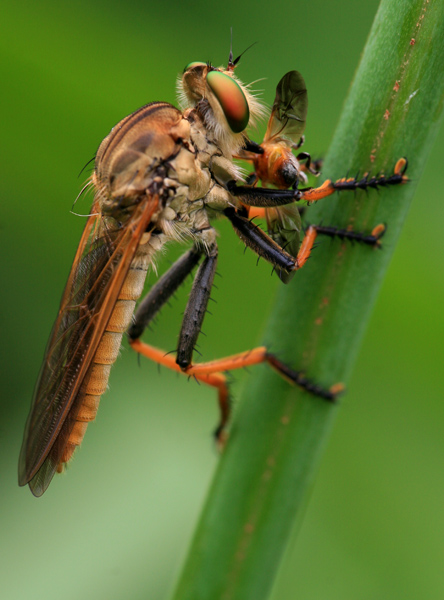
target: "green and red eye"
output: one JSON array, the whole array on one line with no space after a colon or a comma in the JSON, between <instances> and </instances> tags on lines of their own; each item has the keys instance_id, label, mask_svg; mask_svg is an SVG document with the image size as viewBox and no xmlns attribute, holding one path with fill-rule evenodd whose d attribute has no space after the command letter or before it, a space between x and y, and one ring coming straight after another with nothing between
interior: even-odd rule
<instances>
[{"instance_id":1,"label":"green and red eye","mask_svg":"<svg viewBox=\"0 0 444 600\"><path fill-rule=\"evenodd\" d=\"M235 133L240 133L247 127L249 120L249 107L245 96L241 88L236 81L224 73L215 70L209 72L206 78L209 86L219 102L224 113L226 119L231 129ZM199 63L190 63L194 65Z\"/></svg>"}]
</instances>

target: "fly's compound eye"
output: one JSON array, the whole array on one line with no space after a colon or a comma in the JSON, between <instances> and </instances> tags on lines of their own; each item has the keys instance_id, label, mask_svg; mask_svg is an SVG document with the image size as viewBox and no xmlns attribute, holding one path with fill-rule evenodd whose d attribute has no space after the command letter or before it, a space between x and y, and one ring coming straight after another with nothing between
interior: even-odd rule
<instances>
[{"instance_id":1,"label":"fly's compound eye","mask_svg":"<svg viewBox=\"0 0 444 600\"><path fill-rule=\"evenodd\" d=\"M206 77L207 82L220 104L226 119L231 129L234 133L240 133L247 127L249 120L249 107L245 96L242 90L235 80L228 75L219 71L210 71Z\"/></svg>"}]
</instances>

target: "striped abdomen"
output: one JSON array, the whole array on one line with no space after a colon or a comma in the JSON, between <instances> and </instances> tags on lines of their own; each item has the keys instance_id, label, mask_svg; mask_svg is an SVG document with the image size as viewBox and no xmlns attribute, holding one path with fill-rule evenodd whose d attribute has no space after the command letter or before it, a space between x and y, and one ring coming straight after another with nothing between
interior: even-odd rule
<instances>
[{"instance_id":1,"label":"striped abdomen","mask_svg":"<svg viewBox=\"0 0 444 600\"><path fill-rule=\"evenodd\" d=\"M65 464L71 459L76 447L81 444L89 422L95 419L102 394L106 391L111 368L119 353L123 334L129 328L134 311L136 302L141 295L146 277L148 266L142 266L138 263L137 267L131 267L125 280L117 301L91 364L85 396L58 467L57 471L62 472Z\"/></svg>"}]
</instances>

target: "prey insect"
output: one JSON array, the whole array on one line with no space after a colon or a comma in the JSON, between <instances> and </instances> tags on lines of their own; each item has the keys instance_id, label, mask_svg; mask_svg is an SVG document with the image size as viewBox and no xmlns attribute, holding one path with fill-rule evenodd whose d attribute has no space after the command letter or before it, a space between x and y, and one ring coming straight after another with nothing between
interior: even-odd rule
<instances>
[{"instance_id":1,"label":"prey insect","mask_svg":"<svg viewBox=\"0 0 444 600\"><path fill-rule=\"evenodd\" d=\"M26 426L19 462L19 485L28 484L34 496L42 496L56 472L62 471L83 439L88 423L95 418L101 396L107 387L110 370L118 354L123 335L127 330L131 348L147 357L216 388L221 416L215 435L222 444L230 413L229 396L224 371L266 362L288 381L319 397L334 401L338 388L325 387L309 380L262 347L219 360L198 364L192 363L193 351L200 332L215 274L218 252L212 220L225 215L243 242L272 264L280 274L291 274L303 266L309 253L310 233L292 254L281 247L279 226L273 239L248 220L248 208L280 209L302 199L313 201L326 194L324 187L308 191L298 190L298 176L291 191L246 186L241 171L232 160L249 142L244 130L263 113L262 106L234 74L236 63L230 51L229 66L218 68L203 62L189 63L180 80L179 89L182 111L165 102L154 102L139 109L118 123L101 144L96 155L94 172L88 184L94 191L92 207L68 279L57 318L50 337ZM183 320L175 357L142 342L139 337L156 314L199 263ZM147 273L157 252L169 241L189 241L193 246L152 287L133 317L136 302L141 295ZM372 186L372 181L346 180L329 184L333 190ZM375 184L404 182L405 163L398 162L394 175L387 179L379 178ZM368 236L353 232L355 239L368 243ZM285 116L278 116L285 131L289 132Z\"/></svg>"},{"instance_id":2,"label":"prey insect","mask_svg":"<svg viewBox=\"0 0 444 600\"><path fill-rule=\"evenodd\" d=\"M303 144L308 105L307 91L302 75L297 71L290 71L282 77L277 86L276 93L263 142L259 145L249 139L236 157L252 162L255 170L248 179L248 185L255 186L260 179L262 184L275 186L279 190L287 190L287 192L268 191L268 205L245 201L244 212L250 218L258 217L266 219L268 234L278 245L297 258L299 268L305 263L319 234L358 241L376 247L385 230L383 224L376 225L370 234L366 234L338 228L311 224L307 229L301 246L301 207L294 203L290 204L279 203L286 195L297 201L304 201L309 205L338 191L374 188L403 183L408 180L405 174L408 162L403 158L397 161L393 175L371 177L365 174L361 179L351 178L343 178L336 181L327 180L320 187L299 189L299 185L308 183L307 172L316 177L320 174L318 169L322 161L313 162L308 152L300 152L295 156L292 150L299 150ZM284 283L288 283L297 269L287 270L275 265L277 274ZM272 205L272 197L278 200ZM255 192L249 192L253 198Z\"/></svg>"}]
</instances>

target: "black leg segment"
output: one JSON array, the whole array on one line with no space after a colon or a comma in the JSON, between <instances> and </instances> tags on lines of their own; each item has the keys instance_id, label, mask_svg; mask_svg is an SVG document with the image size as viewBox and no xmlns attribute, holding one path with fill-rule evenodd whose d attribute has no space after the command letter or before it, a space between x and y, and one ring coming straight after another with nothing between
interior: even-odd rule
<instances>
[{"instance_id":1,"label":"black leg segment","mask_svg":"<svg viewBox=\"0 0 444 600\"><path fill-rule=\"evenodd\" d=\"M282 190L267 188L237 186L235 180L228 182L227 187L228 191L234 196L240 198L241 202L247 206L271 208L289 204L300 199L300 195L297 190Z\"/></svg>"},{"instance_id":2,"label":"black leg segment","mask_svg":"<svg viewBox=\"0 0 444 600\"><path fill-rule=\"evenodd\" d=\"M198 263L202 255L202 250L195 246L186 253L172 265L170 269L161 277L151 289L139 306L135 314L135 320L128 331L128 335L131 341L139 338L149 323L163 306L180 286L193 269Z\"/></svg>"},{"instance_id":3,"label":"black leg segment","mask_svg":"<svg viewBox=\"0 0 444 600\"><path fill-rule=\"evenodd\" d=\"M211 255L207 256L197 271L184 316L178 342L176 362L181 368L185 368L191 364L193 351L202 325L210 295L217 264L217 248L215 248Z\"/></svg>"},{"instance_id":4,"label":"black leg segment","mask_svg":"<svg viewBox=\"0 0 444 600\"><path fill-rule=\"evenodd\" d=\"M226 209L224 212L225 216L229 219L236 233L245 244L249 247L257 254L272 264L278 269L282 269L290 273L295 268L295 258L284 250L256 225L248 219L238 215L234 209Z\"/></svg>"},{"instance_id":5,"label":"black leg segment","mask_svg":"<svg viewBox=\"0 0 444 600\"><path fill-rule=\"evenodd\" d=\"M380 239L385 232L386 227L382 225L378 228L375 228L371 234L349 230L342 229L330 226L326 226L316 225L315 227L317 234L325 235L333 238L337 237L341 239L347 239L351 241L355 241L372 246L377 246Z\"/></svg>"},{"instance_id":6,"label":"black leg segment","mask_svg":"<svg viewBox=\"0 0 444 600\"><path fill-rule=\"evenodd\" d=\"M248 151L257 154L263 154L264 150L262 146L251 140L246 140L243 147L242 146L242 150Z\"/></svg>"},{"instance_id":7,"label":"black leg segment","mask_svg":"<svg viewBox=\"0 0 444 600\"><path fill-rule=\"evenodd\" d=\"M267 361L274 370L278 372L281 376L292 384L295 384L307 391L319 397L331 402L335 401L339 393L342 391L343 387L339 385L327 390L308 379L299 371L294 370L284 363L271 353L267 353Z\"/></svg>"}]
</instances>

